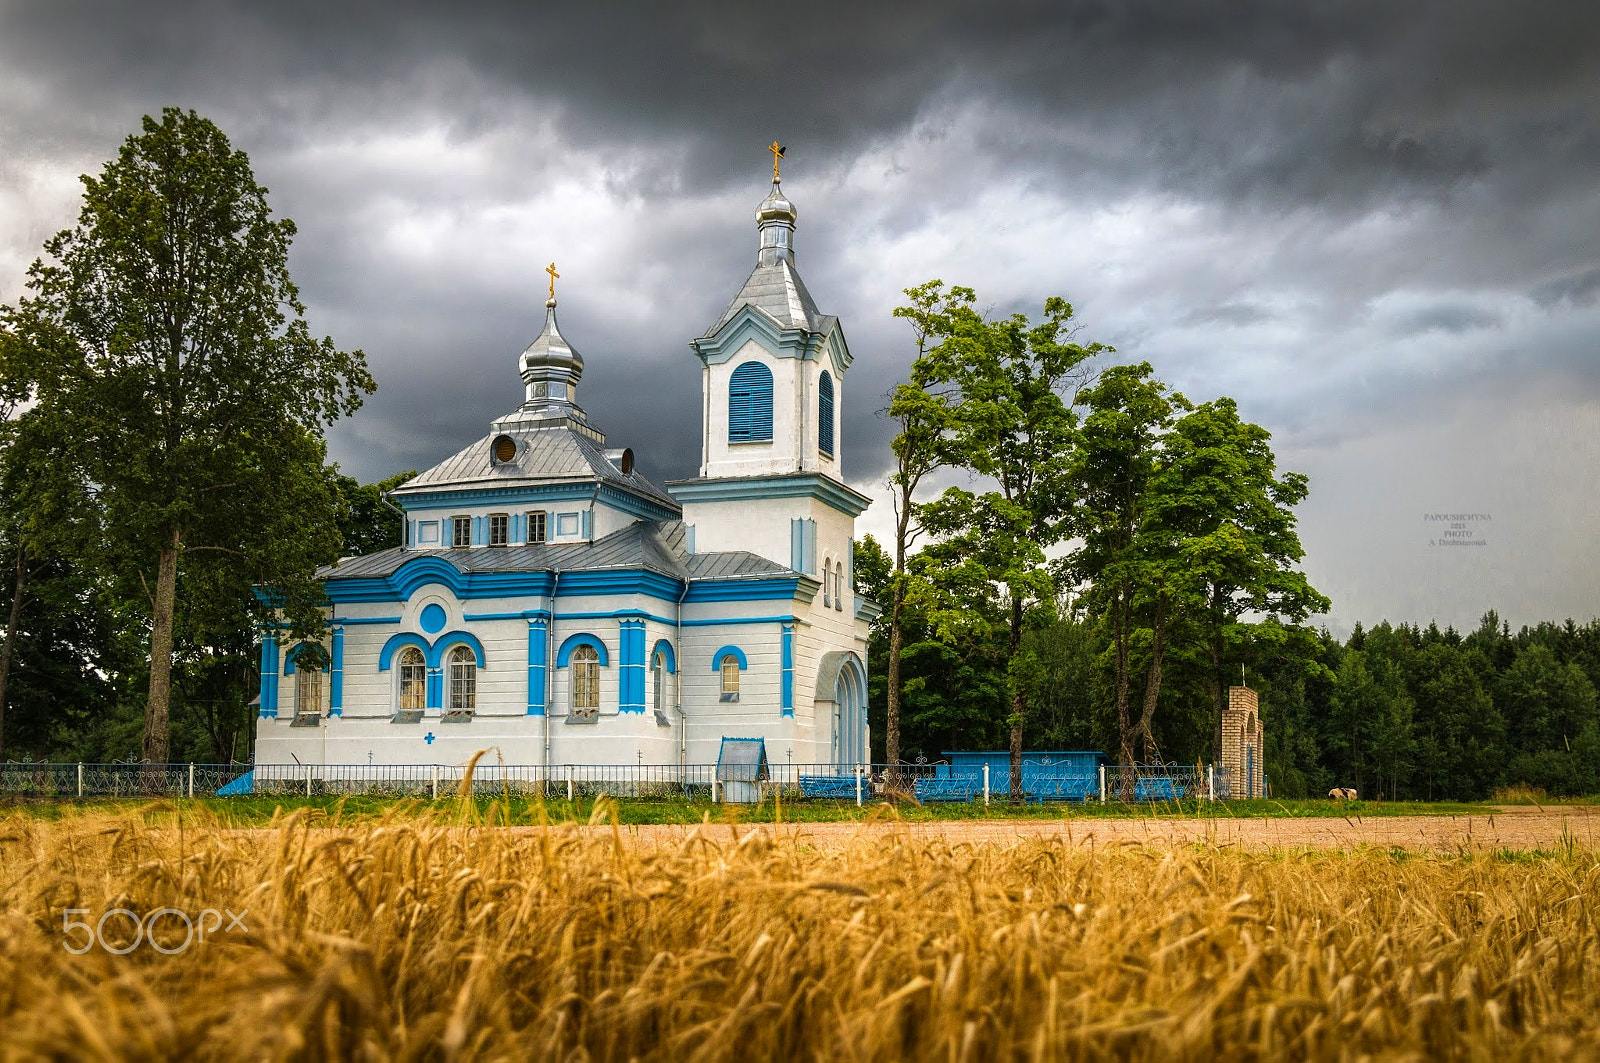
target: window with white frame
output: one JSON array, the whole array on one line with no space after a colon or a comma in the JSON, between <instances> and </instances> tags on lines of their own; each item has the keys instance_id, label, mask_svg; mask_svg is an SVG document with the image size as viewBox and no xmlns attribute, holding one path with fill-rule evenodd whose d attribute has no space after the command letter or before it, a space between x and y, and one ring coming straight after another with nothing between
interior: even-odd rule
<instances>
[{"instance_id":1,"label":"window with white frame","mask_svg":"<svg viewBox=\"0 0 1600 1063\"><path fill-rule=\"evenodd\" d=\"M587 645L581 645L573 649L569 660L571 712L577 717L592 718L598 714L599 704L599 658L595 647Z\"/></svg>"},{"instance_id":2,"label":"window with white frame","mask_svg":"<svg viewBox=\"0 0 1600 1063\"><path fill-rule=\"evenodd\" d=\"M721 679L721 700L727 702L738 701L740 692L740 665L737 657L732 654L725 654L721 659L719 667Z\"/></svg>"},{"instance_id":3,"label":"window with white frame","mask_svg":"<svg viewBox=\"0 0 1600 1063\"><path fill-rule=\"evenodd\" d=\"M489 515L489 545L502 547L508 545L509 537L509 515L505 513L497 513Z\"/></svg>"},{"instance_id":4,"label":"window with white frame","mask_svg":"<svg viewBox=\"0 0 1600 1063\"><path fill-rule=\"evenodd\" d=\"M543 511L527 512L527 528L526 541L530 544L541 544L547 541L547 514Z\"/></svg>"},{"instance_id":5,"label":"window with white frame","mask_svg":"<svg viewBox=\"0 0 1600 1063\"><path fill-rule=\"evenodd\" d=\"M451 547L467 547L471 546L472 519L468 516L456 516L451 519L452 533Z\"/></svg>"},{"instance_id":6,"label":"window with white frame","mask_svg":"<svg viewBox=\"0 0 1600 1063\"><path fill-rule=\"evenodd\" d=\"M403 711L412 710L424 710L426 703L426 663L421 650L413 646L408 646L401 650L398 673L398 708Z\"/></svg>"},{"instance_id":7,"label":"window with white frame","mask_svg":"<svg viewBox=\"0 0 1600 1063\"><path fill-rule=\"evenodd\" d=\"M477 661L474 651L468 646L460 645L451 650L448 661L448 684L449 694L448 707L450 711L471 712L475 710Z\"/></svg>"}]
</instances>

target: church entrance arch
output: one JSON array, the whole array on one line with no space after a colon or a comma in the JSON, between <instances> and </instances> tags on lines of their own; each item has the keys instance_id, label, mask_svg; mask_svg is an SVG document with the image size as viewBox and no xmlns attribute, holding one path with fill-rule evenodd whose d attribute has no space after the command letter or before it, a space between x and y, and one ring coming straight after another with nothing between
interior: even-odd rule
<instances>
[{"instance_id":1,"label":"church entrance arch","mask_svg":"<svg viewBox=\"0 0 1600 1063\"><path fill-rule=\"evenodd\" d=\"M868 755L866 669L858 655L849 651L834 651L823 655L819 665L816 700L821 709L831 700L831 759L836 767L847 768L867 762Z\"/></svg>"}]
</instances>

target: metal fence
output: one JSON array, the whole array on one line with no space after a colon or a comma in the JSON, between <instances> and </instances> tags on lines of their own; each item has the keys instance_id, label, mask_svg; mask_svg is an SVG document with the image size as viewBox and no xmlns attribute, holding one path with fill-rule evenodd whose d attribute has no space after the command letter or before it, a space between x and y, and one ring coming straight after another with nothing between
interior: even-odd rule
<instances>
[{"instance_id":1,"label":"metal fence","mask_svg":"<svg viewBox=\"0 0 1600 1063\"><path fill-rule=\"evenodd\" d=\"M461 764L270 764L266 765L0 762L0 797L51 798L265 795L361 795L377 797L446 797L459 793L468 770ZM834 764L769 762L756 788L762 797L787 801L828 800L862 803L893 797L911 797L921 802L985 802L1007 798L1009 777L951 771L949 764ZM481 761L472 770L470 788L475 795L541 796L548 799L591 799L600 795L639 800L719 800L725 795L714 764L656 765L511 765ZM1023 793L1030 802L1104 801L1151 802L1230 798L1230 775L1222 766L1106 766L1093 774L1030 770L1023 775Z\"/></svg>"}]
</instances>

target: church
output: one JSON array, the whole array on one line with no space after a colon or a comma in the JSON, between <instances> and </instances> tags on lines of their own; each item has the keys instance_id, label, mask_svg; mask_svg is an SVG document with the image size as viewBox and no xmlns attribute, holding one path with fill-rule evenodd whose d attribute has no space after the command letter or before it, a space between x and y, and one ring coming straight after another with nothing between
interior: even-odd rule
<instances>
[{"instance_id":1,"label":"church","mask_svg":"<svg viewBox=\"0 0 1600 1063\"><path fill-rule=\"evenodd\" d=\"M585 360L558 328L553 263L543 329L519 356L523 401L475 442L389 493L404 522L403 545L321 569L329 603L323 650L296 668L304 644L282 645L270 632L263 638L255 764L453 764L490 749L509 765L674 765L715 763L724 738L764 739L768 758L800 764L855 765L868 758L866 645L878 605L853 593L851 564L855 520L870 500L842 482L841 410L851 355L837 318L820 313L796 270L793 243L797 211L781 190L776 149L771 191L757 207L758 261L742 287L704 334L690 341L702 380L702 449L698 477L657 485L636 470L631 449L614 447L578 401Z\"/></svg>"}]
</instances>

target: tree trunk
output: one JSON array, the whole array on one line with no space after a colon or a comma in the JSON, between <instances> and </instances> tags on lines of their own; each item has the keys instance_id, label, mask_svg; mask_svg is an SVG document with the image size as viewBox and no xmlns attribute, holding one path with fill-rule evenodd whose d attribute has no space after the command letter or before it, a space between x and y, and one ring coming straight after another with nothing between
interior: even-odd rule
<instances>
[{"instance_id":1,"label":"tree trunk","mask_svg":"<svg viewBox=\"0 0 1600 1063\"><path fill-rule=\"evenodd\" d=\"M885 743L885 759L893 773L900 762L900 749L901 653L903 642L903 633L901 616L904 599L903 583L898 572L893 584L888 653Z\"/></svg>"},{"instance_id":2,"label":"tree trunk","mask_svg":"<svg viewBox=\"0 0 1600 1063\"><path fill-rule=\"evenodd\" d=\"M23 548L19 544L18 548L13 598L10 607L4 643L0 648L0 763L5 759L4 723L9 675L14 655L14 645L20 619L20 611L27 580L27 573Z\"/></svg>"},{"instance_id":3,"label":"tree trunk","mask_svg":"<svg viewBox=\"0 0 1600 1063\"><path fill-rule=\"evenodd\" d=\"M181 543L181 532L173 530L170 545L160 551L156 586L152 606L151 657L147 707L143 740L143 760L147 763L167 763L169 758L169 715L174 634L174 617L178 550Z\"/></svg>"},{"instance_id":4,"label":"tree trunk","mask_svg":"<svg viewBox=\"0 0 1600 1063\"><path fill-rule=\"evenodd\" d=\"M1024 801L1022 782L1022 756L1023 726L1026 713L1026 697L1019 685L1013 682L1011 702L1012 714L1012 724L1010 736L1010 800L1018 802ZM1009 650L1008 659L1014 660L1020 648L1022 629L1023 606L1022 599L1013 596L1008 646Z\"/></svg>"},{"instance_id":5,"label":"tree trunk","mask_svg":"<svg viewBox=\"0 0 1600 1063\"><path fill-rule=\"evenodd\" d=\"M1141 717L1136 730L1142 740L1144 763L1159 763L1159 753L1153 735L1153 720L1157 706L1161 686L1164 651L1164 630L1166 618L1166 602L1164 597L1158 597L1152 628L1151 658L1145 687Z\"/></svg>"},{"instance_id":6,"label":"tree trunk","mask_svg":"<svg viewBox=\"0 0 1600 1063\"><path fill-rule=\"evenodd\" d=\"M1130 765L1136 762L1133 747L1133 731L1131 727L1129 713L1130 688L1129 671L1129 605L1125 592L1119 589L1113 602L1113 634L1115 657L1116 689L1116 701L1121 765Z\"/></svg>"}]
</instances>

